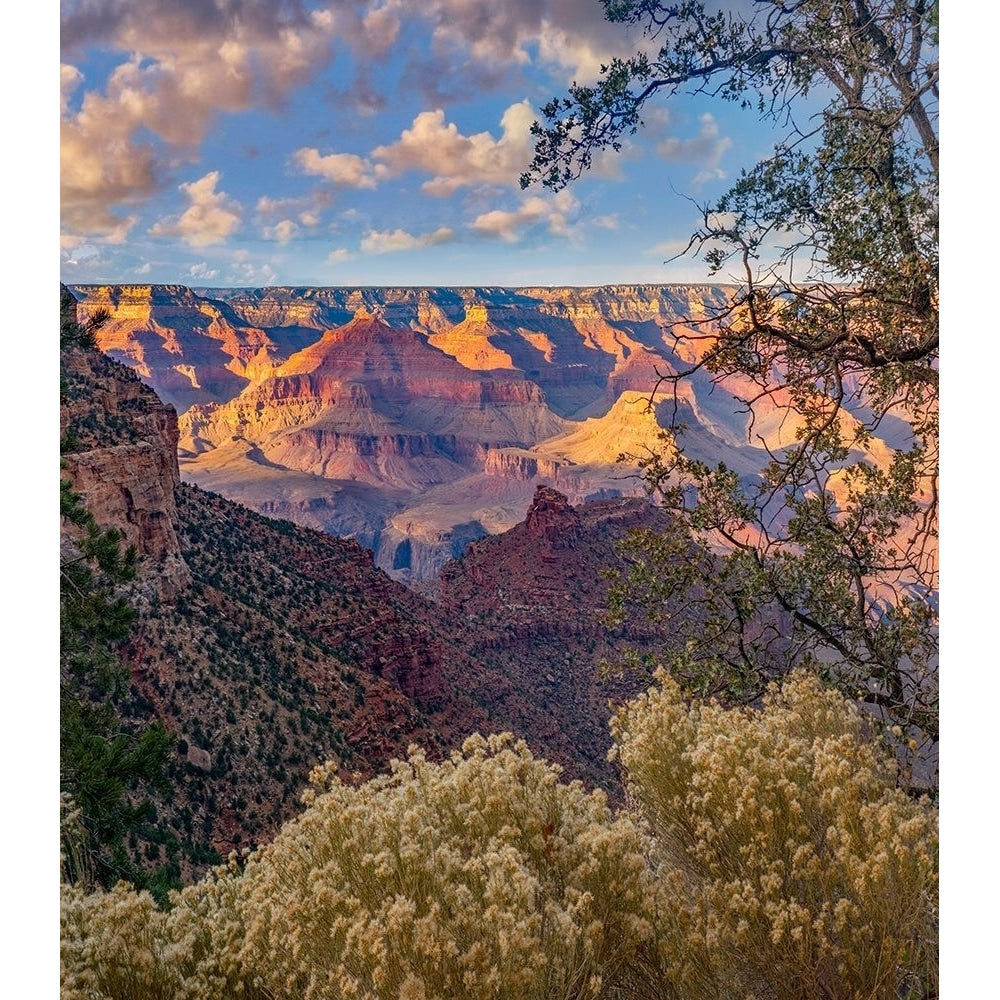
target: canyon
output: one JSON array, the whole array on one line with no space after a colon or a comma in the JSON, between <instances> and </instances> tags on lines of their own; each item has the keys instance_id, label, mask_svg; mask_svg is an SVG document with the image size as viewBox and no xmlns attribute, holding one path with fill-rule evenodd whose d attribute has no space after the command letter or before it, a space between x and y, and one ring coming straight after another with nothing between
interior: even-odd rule
<instances>
[{"instance_id":1,"label":"canyon","mask_svg":"<svg viewBox=\"0 0 1000 1000\"><path fill-rule=\"evenodd\" d=\"M685 452L751 476L767 462L767 448L779 447L795 434L778 400L751 427L736 384L716 385L709 373L700 370L669 391L662 379L698 363L702 341L732 292L724 286L648 285L583 288L329 288L193 289L178 285L71 286L83 321L103 310L108 316L96 333L101 351L127 366L177 411L180 478L265 514L355 540L373 552L376 566L411 585L431 580L473 540L508 530L523 519L538 486L552 486L574 503L644 495L640 461L672 445L662 434L683 423Z\"/></svg>"},{"instance_id":2,"label":"canyon","mask_svg":"<svg viewBox=\"0 0 1000 1000\"><path fill-rule=\"evenodd\" d=\"M552 486L535 486L523 522L501 534L476 540L421 594L388 576L359 542L266 516L182 480L177 457L179 423L175 408L142 383L135 370L90 347L74 344L61 350L61 474L102 528L114 528L137 553L137 577L122 590L136 615L129 637L117 652L128 678L109 705L106 695L82 688L99 711L113 711L126 735L158 722L171 738L170 794L155 800L155 817L134 831L127 848L140 866L165 869L173 882L190 881L233 850L264 842L297 811L312 766L334 759L344 780L358 782L379 772L416 742L437 760L459 746L471 732L513 732L572 777L620 799L622 789L608 757L612 707L642 688L648 676L603 677L600 667L621 657L626 648L667 649L672 637L640 620L608 628L608 571L624 567L614 545L630 528L662 529L666 515L641 498L613 498L576 506ZM80 559L78 526L62 517L61 561ZM71 318L77 306L67 292L62 309Z\"/></svg>"},{"instance_id":3,"label":"canyon","mask_svg":"<svg viewBox=\"0 0 1000 1000\"><path fill-rule=\"evenodd\" d=\"M173 739L170 800L157 802L157 820L129 849L184 882L243 845L265 842L296 810L310 770L318 761L335 760L344 780L364 781L415 742L440 759L472 732L512 731L567 774L618 799L623 791L608 759L610 714L649 682L649 670L699 629L698 616L658 623L639 613L611 621L613 579L630 565L618 544L636 529L662 534L671 526L666 512L648 501L638 473L643 450L671 446L661 433L680 415L688 425L684 445L750 476L789 432L777 403L753 428L762 436L753 447L739 401L699 371L675 394L650 400L661 374L698 360L690 343L668 344L682 302L708 310L719 290L687 291L666 310L664 295L540 289L529 312L526 292L430 290L368 290L351 294L302 290L201 294L181 287L106 287L64 290L63 312L85 319L109 312L94 334L100 347L64 347L61 358L62 473L101 526L116 528L139 555L139 573L128 594L138 618L121 654L131 685L115 708L127 730L159 721ZM538 362L525 348L552 312L547 362L528 369L505 361ZM63 519L62 551L73 559L74 525ZM631 350L656 329L660 347ZM581 372L579 357L594 350L595 367ZM618 356L592 345L622 345Z\"/></svg>"}]
</instances>

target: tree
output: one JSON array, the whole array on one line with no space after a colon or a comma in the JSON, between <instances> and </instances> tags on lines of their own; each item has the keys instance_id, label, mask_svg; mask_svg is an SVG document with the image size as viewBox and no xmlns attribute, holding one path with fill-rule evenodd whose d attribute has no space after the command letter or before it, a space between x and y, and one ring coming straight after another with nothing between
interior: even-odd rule
<instances>
[{"instance_id":1,"label":"tree","mask_svg":"<svg viewBox=\"0 0 1000 1000\"><path fill-rule=\"evenodd\" d=\"M610 62L595 86L575 86L543 108L544 122L535 122L535 158L521 181L558 189L581 176L599 150L621 150L623 138L640 128L646 102L691 91L733 101L780 127L782 137L768 159L744 171L726 195L702 209L703 222L687 248L703 254L712 275L735 269L736 286L727 308L707 321L685 320L697 333L675 334L682 370L661 376L660 391L698 374L735 386L747 409L749 441L767 449L768 461L759 476L747 477L685 457L681 406L661 450L643 462L648 487L677 518L674 534L632 539L633 570L618 591L620 614L641 609L685 623L692 637L672 668L690 687L743 699L758 698L770 678L806 661L844 692L869 704L906 751L937 736L937 679L938 262L937 3L916 0L761 0L720 11L698 1L603 0L608 20L641 26L652 50ZM768 433L763 418L777 411L792 435Z\"/></svg>"}]
</instances>

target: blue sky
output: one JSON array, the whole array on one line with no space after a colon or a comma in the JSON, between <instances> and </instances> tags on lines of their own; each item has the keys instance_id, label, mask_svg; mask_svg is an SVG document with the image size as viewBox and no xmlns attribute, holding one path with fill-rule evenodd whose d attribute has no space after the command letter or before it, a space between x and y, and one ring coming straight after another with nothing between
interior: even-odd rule
<instances>
[{"instance_id":1,"label":"blue sky","mask_svg":"<svg viewBox=\"0 0 1000 1000\"><path fill-rule=\"evenodd\" d=\"M723 102L683 97L651 107L646 130L563 193L519 189L518 178L533 154L529 128L544 103L572 83L595 80L601 60L631 53L644 42L639 31L605 23L600 0L214 0L64 0L61 27L61 281L174 282L191 285L572 284L706 280L707 268L698 258L664 263L683 246L699 220L698 208L768 150L776 137L751 114Z\"/></svg>"}]
</instances>

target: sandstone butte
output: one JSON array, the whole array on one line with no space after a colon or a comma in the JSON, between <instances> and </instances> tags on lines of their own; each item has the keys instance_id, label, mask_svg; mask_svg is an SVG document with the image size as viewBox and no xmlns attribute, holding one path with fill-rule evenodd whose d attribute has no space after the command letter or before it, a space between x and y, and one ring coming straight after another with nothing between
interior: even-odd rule
<instances>
[{"instance_id":1,"label":"sandstone butte","mask_svg":"<svg viewBox=\"0 0 1000 1000\"><path fill-rule=\"evenodd\" d=\"M195 289L164 285L73 286L83 319L102 307L111 313L98 335L100 349L128 366L177 410L181 477L258 511L359 541L374 552L376 564L404 583L430 580L472 540L506 530L522 520L538 485L553 486L573 502L644 495L637 462L651 451L670 447L659 436L674 420L685 424L685 452L750 475L764 466L768 449L792 442L796 428L780 398L758 413L752 432L736 384L717 385L703 372L682 383L675 395L660 380L689 366L703 348L683 334L706 333L732 290L714 285L648 285L583 288L339 288ZM877 461L882 441L870 446Z\"/></svg>"},{"instance_id":2,"label":"sandstone butte","mask_svg":"<svg viewBox=\"0 0 1000 1000\"><path fill-rule=\"evenodd\" d=\"M143 865L166 865L188 882L233 849L264 842L297 810L309 771L319 760L337 759L347 781L369 777L416 742L436 757L456 747L471 732L513 731L528 740L534 752L562 765L569 776L621 792L607 760L609 699L624 697L636 687L599 680L598 665L628 646L661 648L667 638L643 627L609 630L602 624L608 588L601 571L615 565L614 543L630 528L661 526L664 514L641 499L621 497L576 506L551 486L535 487L524 522L505 533L475 540L461 560L446 565L432 601L386 576L359 543L261 515L180 479L177 412L141 383L135 372L95 351L75 347L62 353L61 416L65 464L62 472L103 527L117 528L139 552L139 575L128 598L139 615L121 655L131 674L130 691L115 706L128 726L160 721L177 740L170 764L171 795L157 804L157 830L130 846ZM64 521L61 538L66 556L73 557L74 527Z\"/></svg>"}]
</instances>

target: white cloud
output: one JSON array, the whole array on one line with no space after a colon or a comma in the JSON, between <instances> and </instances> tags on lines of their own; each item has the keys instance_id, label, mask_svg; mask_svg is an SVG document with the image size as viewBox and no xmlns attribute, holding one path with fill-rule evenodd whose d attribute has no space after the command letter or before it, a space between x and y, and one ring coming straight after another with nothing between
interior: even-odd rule
<instances>
[{"instance_id":1,"label":"white cloud","mask_svg":"<svg viewBox=\"0 0 1000 1000\"><path fill-rule=\"evenodd\" d=\"M148 143L133 143L132 138L141 110L126 92L120 90L116 75L109 83L110 98L101 98L91 93L85 94L78 113L69 113L70 99L84 78L75 67L63 64L61 68L61 92L63 111L61 126L60 171L62 228L66 235L113 243L123 242L135 221L133 214L123 217L113 210L114 206L136 204L151 195L158 185L152 148Z\"/></svg>"},{"instance_id":2,"label":"white cloud","mask_svg":"<svg viewBox=\"0 0 1000 1000\"><path fill-rule=\"evenodd\" d=\"M507 107L501 119L501 136L496 140L490 132L482 132L469 136L462 135L454 123L446 124L444 110L422 112L414 119L412 127L404 131L397 142L375 148L370 155L385 167L389 176L397 176L412 170L435 175L421 186L423 191L436 196L449 196L462 186L493 184L507 186L515 183L530 160L533 149L530 128L536 114L526 100Z\"/></svg>"},{"instance_id":3,"label":"white cloud","mask_svg":"<svg viewBox=\"0 0 1000 1000\"><path fill-rule=\"evenodd\" d=\"M376 187L375 170L369 161L355 154L343 153L333 153L322 156L315 147L302 147L293 154L293 161L305 174L322 177L326 181L339 186L360 189L372 189Z\"/></svg>"},{"instance_id":4,"label":"white cloud","mask_svg":"<svg viewBox=\"0 0 1000 1000\"><path fill-rule=\"evenodd\" d=\"M179 237L192 246L204 246L222 242L238 228L242 221L242 207L222 191L218 193L215 189L220 177L219 171L211 171L198 180L180 185L180 190L187 195L190 205L179 218L160 220L150 228L149 233L156 237Z\"/></svg>"},{"instance_id":5,"label":"white cloud","mask_svg":"<svg viewBox=\"0 0 1000 1000\"><path fill-rule=\"evenodd\" d=\"M370 230L361 241L361 250L366 253L377 254L423 248L453 241L455 236L454 231L446 227L442 227L431 233L415 236L399 228L391 232Z\"/></svg>"},{"instance_id":6,"label":"white cloud","mask_svg":"<svg viewBox=\"0 0 1000 1000\"><path fill-rule=\"evenodd\" d=\"M298 236L303 228L309 229L318 226L322 220L321 210L331 201L330 193L321 189L303 197L292 197L278 198L263 196L258 199L254 209L254 222L258 227L263 238L285 244Z\"/></svg>"},{"instance_id":7,"label":"white cloud","mask_svg":"<svg viewBox=\"0 0 1000 1000\"><path fill-rule=\"evenodd\" d=\"M552 235L575 238L579 233L578 227L570 225L569 218L578 210L579 204L570 192L565 189L557 195L549 199L538 196L527 197L514 211L494 210L480 215L472 222L472 229L485 236L497 237L506 242L512 243L520 241L528 230L543 224Z\"/></svg>"},{"instance_id":8,"label":"white cloud","mask_svg":"<svg viewBox=\"0 0 1000 1000\"><path fill-rule=\"evenodd\" d=\"M354 259L354 254L346 248L339 248L330 252L326 258L326 263L340 263L349 261Z\"/></svg>"},{"instance_id":9,"label":"white cloud","mask_svg":"<svg viewBox=\"0 0 1000 1000\"><path fill-rule=\"evenodd\" d=\"M296 238L302 229L293 221L285 218L273 226L264 227L261 231L263 238L269 240L274 240L282 244L286 244Z\"/></svg>"},{"instance_id":10,"label":"white cloud","mask_svg":"<svg viewBox=\"0 0 1000 1000\"><path fill-rule=\"evenodd\" d=\"M614 54L624 56L630 54L632 50L627 46L622 46L620 38L616 38L613 43L608 39L598 37L597 33L583 34L577 31L573 25L558 26L547 21L538 37L539 53L543 61L553 64L566 72L566 79L583 83L593 82L599 77L601 66L609 62L609 42Z\"/></svg>"},{"instance_id":11,"label":"white cloud","mask_svg":"<svg viewBox=\"0 0 1000 1000\"><path fill-rule=\"evenodd\" d=\"M528 65L538 59L556 69L564 81L590 82L597 76L602 59L606 62L610 56L632 54L636 43L643 42L605 21L600 3L577 0L477 0L427 0L419 6L419 15L433 26L433 58L422 65L423 72L432 72L435 64L443 71L479 66L481 82L487 82L489 69ZM414 9L406 0L392 0L397 9Z\"/></svg>"}]
</instances>

